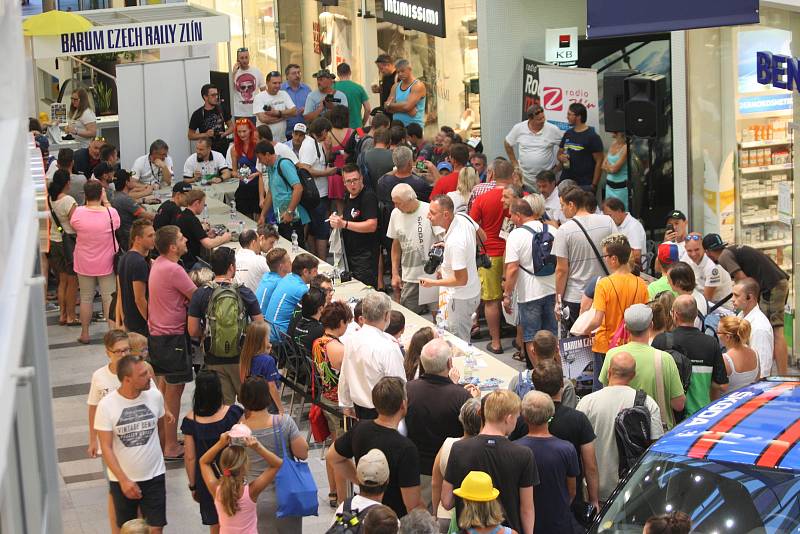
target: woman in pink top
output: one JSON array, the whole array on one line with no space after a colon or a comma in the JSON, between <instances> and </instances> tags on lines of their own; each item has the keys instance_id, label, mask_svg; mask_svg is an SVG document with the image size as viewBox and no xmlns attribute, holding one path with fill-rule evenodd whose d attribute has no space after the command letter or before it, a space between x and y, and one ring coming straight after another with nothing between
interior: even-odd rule
<instances>
[{"instance_id":1,"label":"woman in pink top","mask_svg":"<svg viewBox=\"0 0 800 534\"><path fill-rule=\"evenodd\" d=\"M230 444L229 432L221 434L219 441L200 458L200 468L203 479L210 493L215 496L214 502L219 518L219 534L257 534L257 523L256 502L260 493L273 481L282 464L282 459L268 450L255 438L250 435L240 438L246 446ZM245 446L251 448L266 460L268 468L248 484L245 479L249 464ZM223 476L218 480L210 464L219 456L219 468ZM235 425L233 431L237 427L248 428L244 425Z\"/></svg>"},{"instance_id":2,"label":"woman in pink top","mask_svg":"<svg viewBox=\"0 0 800 534\"><path fill-rule=\"evenodd\" d=\"M81 334L77 341L84 344L89 344L89 326L92 315L92 306L95 290L98 285L101 296L104 316L108 319L111 297L116 287L113 266L113 259L118 246L114 232L120 225L120 218L117 210L110 206L101 183L96 180L90 180L84 186L86 205L76 208L69 222L77 235L74 253L74 270L78 276L80 292L80 308Z\"/></svg>"}]
</instances>

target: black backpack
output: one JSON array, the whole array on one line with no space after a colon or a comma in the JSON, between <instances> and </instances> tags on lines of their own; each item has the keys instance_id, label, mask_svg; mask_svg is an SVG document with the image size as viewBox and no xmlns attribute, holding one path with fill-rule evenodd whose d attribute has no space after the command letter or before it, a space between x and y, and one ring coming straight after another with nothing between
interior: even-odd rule
<instances>
[{"instance_id":1,"label":"black backpack","mask_svg":"<svg viewBox=\"0 0 800 534\"><path fill-rule=\"evenodd\" d=\"M374 506L378 504L368 506L360 510L352 510L352 497L344 500L342 512L336 514L334 523L326 532L326 534L360 534L363 530L363 520L369 510Z\"/></svg>"},{"instance_id":2,"label":"black backpack","mask_svg":"<svg viewBox=\"0 0 800 534\"><path fill-rule=\"evenodd\" d=\"M532 235L532 252L533 272L522 266L521 261L518 266L527 273L533 276L548 276L555 273L556 259L552 252L554 237L547 224L543 224L542 232L538 232L526 225L519 227L529 231Z\"/></svg>"},{"instance_id":3,"label":"black backpack","mask_svg":"<svg viewBox=\"0 0 800 534\"><path fill-rule=\"evenodd\" d=\"M636 391L633 407L621 409L615 418L614 429L619 457L618 473L621 480L631 467L632 468L647 449L651 441L651 415L645 404L647 394L641 389Z\"/></svg>"},{"instance_id":4,"label":"black backpack","mask_svg":"<svg viewBox=\"0 0 800 534\"><path fill-rule=\"evenodd\" d=\"M671 355L676 364L683 388L684 393L688 392L691 383L692 371L692 362L684 353L674 348L674 336L672 332L665 332L665 338L666 348L663 350Z\"/></svg>"},{"instance_id":5,"label":"black backpack","mask_svg":"<svg viewBox=\"0 0 800 534\"><path fill-rule=\"evenodd\" d=\"M302 196L300 201L300 205L310 212L320 205L320 194L315 182L314 178L307 169L295 166L300 182L303 188ZM292 187L282 172L280 166L282 161L292 161L287 158L280 158L277 163L277 172L291 191ZM318 144L316 144L319 156Z\"/></svg>"}]
</instances>

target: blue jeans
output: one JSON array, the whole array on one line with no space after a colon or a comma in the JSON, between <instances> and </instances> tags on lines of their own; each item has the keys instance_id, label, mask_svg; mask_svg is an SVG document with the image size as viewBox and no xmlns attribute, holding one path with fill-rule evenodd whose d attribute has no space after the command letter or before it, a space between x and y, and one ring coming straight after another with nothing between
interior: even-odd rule
<instances>
[{"instance_id":1,"label":"blue jeans","mask_svg":"<svg viewBox=\"0 0 800 534\"><path fill-rule=\"evenodd\" d=\"M519 315L519 323L523 329L523 338L525 342L531 342L538 331L543 330L547 330L557 335L557 325L554 311L555 301L555 293L532 301L522 303L518 303Z\"/></svg>"},{"instance_id":2,"label":"blue jeans","mask_svg":"<svg viewBox=\"0 0 800 534\"><path fill-rule=\"evenodd\" d=\"M604 353L593 352L593 382L592 391L594 392L599 390L603 388L603 384L600 380L600 373L604 363L605 355Z\"/></svg>"}]
</instances>

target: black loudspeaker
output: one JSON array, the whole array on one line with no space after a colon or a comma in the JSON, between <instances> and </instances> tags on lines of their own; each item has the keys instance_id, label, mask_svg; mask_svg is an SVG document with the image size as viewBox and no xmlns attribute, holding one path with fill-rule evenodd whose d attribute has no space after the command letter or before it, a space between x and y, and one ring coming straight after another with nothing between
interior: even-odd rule
<instances>
[{"instance_id":1,"label":"black loudspeaker","mask_svg":"<svg viewBox=\"0 0 800 534\"><path fill-rule=\"evenodd\" d=\"M603 73L603 110L605 131L610 132L614 132L625 131L625 104L624 83L627 78L639 74L638 70L621 70L617 71Z\"/></svg>"},{"instance_id":2,"label":"black loudspeaker","mask_svg":"<svg viewBox=\"0 0 800 534\"><path fill-rule=\"evenodd\" d=\"M667 127L666 120L666 76L655 74L641 74L624 79L625 108L625 130L628 135L647 138L661 137L666 131Z\"/></svg>"},{"instance_id":3,"label":"black loudspeaker","mask_svg":"<svg viewBox=\"0 0 800 534\"><path fill-rule=\"evenodd\" d=\"M210 83L214 85L218 88L220 96L220 106L230 114L233 112L230 91L230 74L226 72L216 71L210 71Z\"/></svg>"}]
</instances>

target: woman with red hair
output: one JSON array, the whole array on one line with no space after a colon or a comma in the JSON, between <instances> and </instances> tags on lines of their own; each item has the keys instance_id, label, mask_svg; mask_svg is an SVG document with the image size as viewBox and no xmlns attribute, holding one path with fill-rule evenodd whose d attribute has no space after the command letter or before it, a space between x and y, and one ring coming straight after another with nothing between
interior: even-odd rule
<instances>
[{"instance_id":1,"label":"woman with red hair","mask_svg":"<svg viewBox=\"0 0 800 534\"><path fill-rule=\"evenodd\" d=\"M231 152L232 172L239 177L239 185L234 196L238 212L257 220L260 211L260 205L258 181L260 177L256 167L255 146L257 142L257 132L251 121L245 118L236 119L235 127L234 144ZM245 168L250 171L249 175L239 170Z\"/></svg>"}]
</instances>

